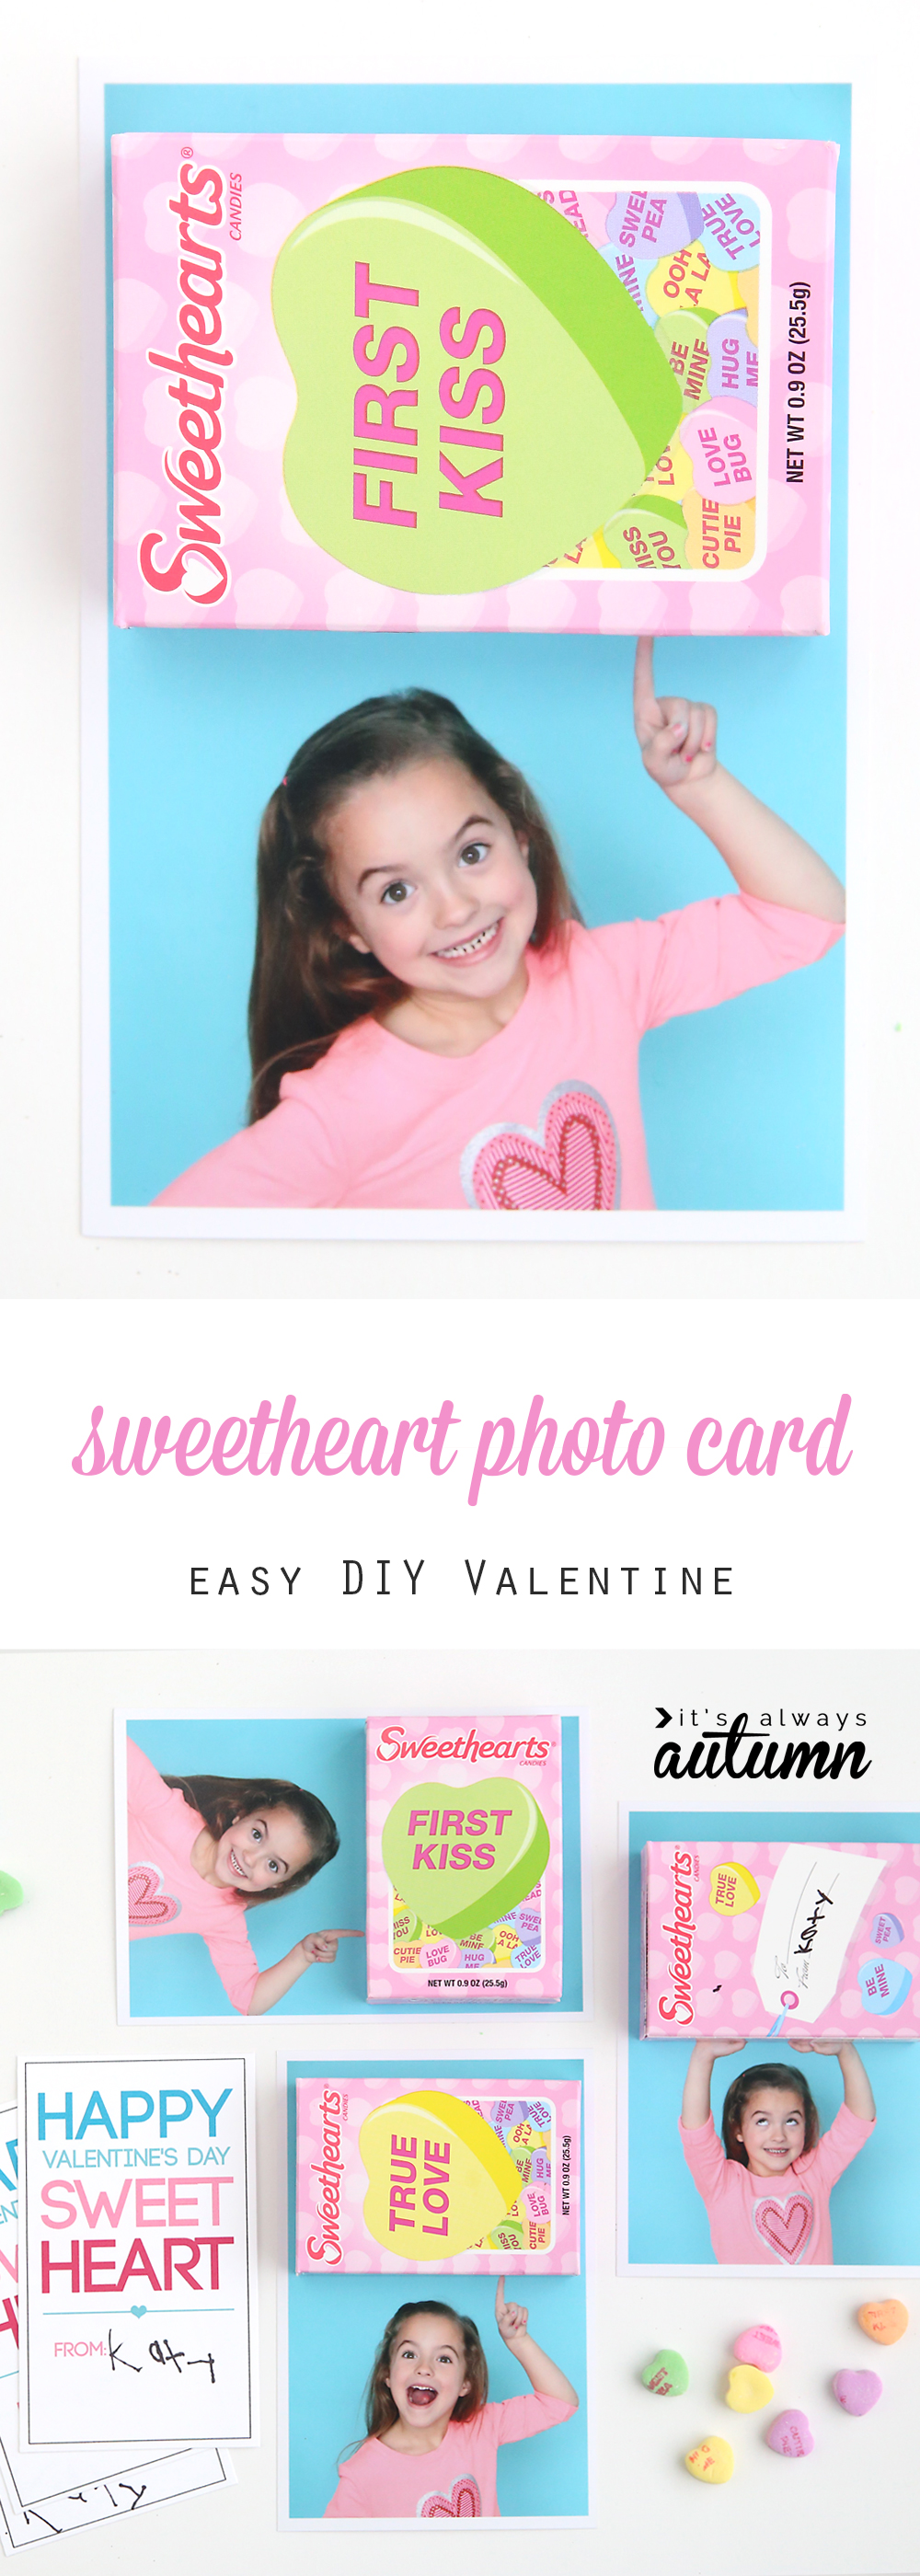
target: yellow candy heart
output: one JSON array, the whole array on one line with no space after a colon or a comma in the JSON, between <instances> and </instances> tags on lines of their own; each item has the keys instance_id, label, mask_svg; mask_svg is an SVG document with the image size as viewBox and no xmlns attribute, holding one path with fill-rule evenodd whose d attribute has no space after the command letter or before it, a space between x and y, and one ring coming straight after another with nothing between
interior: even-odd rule
<instances>
[{"instance_id":1,"label":"yellow candy heart","mask_svg":"<svg viewBox=\"0 0 920 2576\"><path fill-rule=\"evenodd\" d=\"M711 1871L709 1904L712 1909L723 1915L734 1916L748 1909L759 1901L761 1891L752 1874L742 1865L725 1860L718 1863Z\"/></svg>"},{"instance_id":2,"label":"yellow candy heart","mask_svg":"<svg viewBox=\"0 0 920 2576\"><path fill-rule=\"evenodd\" d=\"M713 2484L725 2483L732 2477L734 2466L734 2456L730 2444L720 2436L711 2436L702 2441L685 2457L685 2465L692 2475L703 2482Z\"/></svg>"},{"instance_id":3,"label":"yellow candy heart","mask_svg":"<svg viewBox=\"0 0 920 2576\"><path fill-rule=\"evenodd\" d=\"M773 2386L768 2376L756 2366L744 2364L733 2367L729 2372L726 2402L731 2409L744 2413L757 2411L770 2401L773 2396Z\"/></svg>"},{"instance_id":4,"label":"yellow candy heart","mask_svg":"<svg viewBox=\"0 0 920 2576\"><path fill-rule=\"evenodd\" d=\"M404 2261L440 2264L480 2242L511 2210L521 2187L520 2176L504 2146L479 2112L457 2098L433 2090L412 2092L380 2104L364 2120L358 2141L369 2184L364 2204L364 2222L373 2240Z\"/></svg>"}]
</instances>

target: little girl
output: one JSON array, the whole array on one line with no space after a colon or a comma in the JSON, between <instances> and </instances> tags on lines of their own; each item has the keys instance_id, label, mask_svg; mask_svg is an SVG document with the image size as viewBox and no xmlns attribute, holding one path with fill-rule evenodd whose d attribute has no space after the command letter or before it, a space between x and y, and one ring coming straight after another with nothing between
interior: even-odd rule
<instances>
[{"instance_id":1,"label":"little girl","mask_svg":"<svg viewBox=\"0 0 920 2576\"><path fill-rule=\"evenodd\" d=\"M660 918L589 930L582 924L545 817L522 775L474 730L451 702L421 689L366 701L330 722L301 746L265 811L259 843L257 940L248 1016L253 1073L249 1127L210 1153L161 1193L158 1205L316 1208L635 1209L653 1206L637 1076L640 1037L671 1017L713 1005L822 957L839 936L845 910L841 885L814 850L717 763L715 710L654 694L651 640L637 644L634 720L646 771L714 844L738 883L738 894L695 903Z\"/></svg>"},{"instance_id":2,"label":"little girl","mask_svg":"<svg viewBox=\"0 0 920 2576\"><path fill-rule=\"evenodd\" d=\"M789 2042L796 2051L838 2056L844 2085L844 2102L823 2138L819 2135L818 2112L803 2071L780 2063L753 2065L734 2078L724 2098L721 2148L709 2107L713 2061L743 2048L744 2040L700 2039L693 2046L683 2096L679 2135L688 2167L706 2207L716 2261L734 2264L832 2264L833 2256L829 2203L831 2188L871 2135L876 2116L870 2083L855 2046L845 2039L804 2037Z\"/></svg>"},{"instance_id":3,"label":"little girl","mask_svg":"<svg viewBox=\"0 0 920 2576\"><path fill-rule=\"evenodd\" d=\"M181 1932L201 1933L229 1999L237 2011L249 2015L265 2012L315 1963L332 1963L339 1938L362 1936L342 1929L309 1933L273 1966L260 1971L245 1929L246 1910L302 1888L336 1854L340 1841L333 1819L319 1798L286 1781L162 1777L137 1744L127 1737L127 1785L130 1940Z\"/></svg>"},{"instance_id":4,"label":"little girl","mask_svg":"<svg viewBox=\"0 0 920 2576\"><path fill-rule=\"evenodd\" d=\"M473 2518L497 2516L497 2451L500 2445L537 2434L573 2415L580 2401L568 2380L528 2334L528 2309L505 2301L505 2278L498 2278L494 2314L501 2337L522 2364L534 2392L489 2405L487 2362L474 2320L433 2299L404 2303L388 2323L373 2366L366 2402L367 2439L339 2471L339 2485L324 2518Z\"/></svg>"}]
</instances>

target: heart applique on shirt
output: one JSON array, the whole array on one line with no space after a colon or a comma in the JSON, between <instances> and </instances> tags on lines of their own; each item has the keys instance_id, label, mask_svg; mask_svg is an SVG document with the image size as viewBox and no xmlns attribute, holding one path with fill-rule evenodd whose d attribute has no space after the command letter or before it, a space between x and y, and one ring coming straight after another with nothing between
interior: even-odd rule
<instances>
[{"instance_id":1,"label":"heart applique on shirt","mask_svg":"<svg viewBox=\"0 0 920 2576\"><path fill-rule=\"evenodd\" d=\"M449 2495L433 2492L423 2497L417 2508L417 2518L482 2518L481 2493L476 2480L470 2473L455 2480Z\"/></svg>"},{"instance_id":2,"label":"heart applique on shirt","mask_svg":"<svg viewBox=\"0 0 920 2576\"><path fill-rule=\"evenodd\" d=\"M752 2212L755 2231L781 2261L792 2264L800 2261L813 2233L814 2221L814 2205L809 2195L801 2189L782 2203L772 2197L754 2201Z\"/></svg>"},{"instance_id":3,"label":"heart applique on shirt","mask_svg":"<svg viewBox=\"0 0 920 2576\"><path fill-rule=\"evenodd\" d=\"M139 1928L171 1922L182 1912L179 1900L165 1892L161 1872L145 1865L135 1865L129 1869L128 1878L129 1906L129 1925L134 1924Z\"/></svg>"},{"instance_id":4,"label":"heart applique on shirt","mask_svg":"<svg viewBox=\"0 0 920 2576\"><path fill-rule=\"evenodd\" d=\"M517 1211L613 1210L620 1204L621 1166L617 1132L604 1099L589 1084L563 1081L543 1101L537 1130L515 1125L491 1127L478 1133L464 1150L459 1171L467 1204L478 1209Z\"/></svg>"}]
</instances>

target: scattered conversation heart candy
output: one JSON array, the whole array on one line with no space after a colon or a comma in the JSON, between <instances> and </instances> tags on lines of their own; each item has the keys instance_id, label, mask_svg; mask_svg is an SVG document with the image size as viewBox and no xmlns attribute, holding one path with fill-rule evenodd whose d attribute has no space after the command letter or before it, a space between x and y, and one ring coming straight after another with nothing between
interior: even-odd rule
<instances>
[{"instance_id":1,"label":"scattered conversation heart candy","mask_svg":"<svg viewBox=\"0 0 920 2576\"><path fill-rule=\"evenodd\" d=\"M441 594L479 591L527 576L576 543L638 485L675 425L680 399L665 359L620 275L559 210L516 181L482 168L449 165L399 170L349 191L300 220L281 248L271 282L274 322L296 384L297 406L284 452L284 480L296 516L309 535L342 565L398 589Z\"/></svg>"},{"instance_id":2,"label":"scattered conversation heart candy","mask_svg":"<svg viewBox=\"0 0 920 2576\"><path fill-rule=\"evenodd\" d=\"M733 2410L745 2413L757 2411L770 2401L774 2393L771 2381L761 2369L754 2365L743 2363L729 2370L726 2402Z\"/></svg>"},{"instance_id":3,"label":"scattered conversation heart candy","mask_svg":"<svg viewBox=\"0 0 920 2576\"><path fill-rule=\"evenodd\" d=\"M871 1929L871 1936L874 1947L879 1950L892 1950L899 1946L904 1938L904 1928L898 1918L892 1912L882 1911L875 1916Z\"/></svg>"},{"instance_id":4,"label":"scattered conversation heart candy","mask_svg":"<svg viewBox=\"0 0 920 2576\"><path fill-rule=\"evenodd\" d=\"M806 2415L799 2409L788 2409L778 2416L767 2432L767 2444L775 2451L785 2457L798 2458L806 2456L813 2451L814 2441Z\"/></svg>"},{"instance_id":5,"label":"scattered conversation heart candy","mask_svg":"<svg viewBox=\"0 0 920 2576\"><path fill-rule=\"evenodd\" d=\"M380 2103L364 2120L359 2135L360 2153L369 2179L363 2214L370 2235L389 2252L412 2262L443 2263L485 2238L515 2205L521 2179L503 2144L479 2112L455 2096L421 2089Z\"/></svg>"},{"instance_id":6,"label":"scattered conversation heart candy","mask_svg":"<svg viewBox=\"0 0 920 2576\"><path fill-rule=\"evenodd\" d=\"M903 2336L909 2321L909 2312L900 2300L892 2298L881 2302L866 2303L857 2311L857 2322L866 2334L877 2343L886 2345L894 2343Z\"/></svg>"},{"instance_id":7,"label":"scattered conversation heart candy","mask_svg":"<svg viewBox=\"0 0 920 2576\"><path fill-rule=\"evenodd\" d=\"M757 1881L745 1866L725 1860L717 1863L710 1873L709 1906L718 1913L726 1915L738 1915L759 1901L761 1891Z\"/></svg>"},{"instance_id":8,"label":"scattered conversation heart candy","mask_svg":"<svg viewBox=\"0 0 920 2576\"><path fill-rule=\"evenodd\" d=\"M768 2372L780 2364L782 2357L781 2342L776 2330L768 2324L758 2323L742 2332L736 2339L733 2348L734 2357L740 2362L753 2365L759 2369Z\"/></svg>"},{"instance_id":9,"label":"scattered conversation heart candy","mask_svg":"<svg viewBox=\"0 0 920 2576\"><path fill-rule=\"evenodd\" d=\"M730 2444L720 2436L711 2436L706 2438L685 2456L685 2464L691 2475L700 2481L714 2485L725 2483L731 2478L734 2468L734 2455Z\"/></svg>"},{"instance_id":10,"label":"scattered conversation heart candy","mask_svg":"<svg viewBox=\"0 0 920 2576\"><path fill-rule=\"evenodd\" d=\"M871 2371L844 2369L836 2373L832 2382L833 2392L838 2402L847 2413L854 2416L863 2416L875 2406L882 2394L883 2384L878 2375Z\"/></svg>"},{"instance_id":11,"label":"scattered conversation heart candy","mask_svg":"<svg viewBox=\"0 0 920 2576\"><path fill-rule=\"evenodd\" d=\"M494 1776L458 1791L435 1779L407 1789L390 1810L382 1830L382 1856L388 1877L402 1892L408 1888L430 1926L458 1940L487 1926L495 1926L497 1940L500 1914L529 1892L550 1855L550 1835L544 1816L529 1789L517 1780Z\"/></svg>"},{"instance_id":12,"label":"scattered conversation heart candy","mask_svg":"<svg viewBox=\"0 0 920 2576\"><path fill-rule=\"evenodd\" d=\"M11 1875L5 1872L0 1872L0 1913L7 1910L15 1910L23 1901L23 1890L18 1881Z\"/></svg>"},{"instance_id":13,"label":"scattered conversation heart candy","mask_svg":"<svg viewBox=\"0 0 920 2576\"><path fill-rule=\"evenodd\" d=\"M898 1960L878 1955L861 1963L857 1971L859 1984L867 2010L877 2017L888 2016L898 2011L904 2003L912 1985L912 1972Z\"/></svg>"},{"instance_id":14,"label":"scattered conversation heart candy","mask_svg":"<svg viewBox=\"0 0 920 2576\"><path fill-rule=\"evenodd\" d=\"M678 433L691 459L695 488L703 496L724 502L748 500L756 494L756 417L750 405L728 395L717 400L704 402L696 412L684 416Z\"/></svg>"},{"instance_id":15,"label":"scattered conversation heart candy","mask_svg":"<svg viewBox=\"0 0 920 2576\"><path fill-rule=\"evenodd\" d=\"M683 2394L689 2386L689 2372L685 2361L679 2353L666 2347L658 2352L642 2373L642 2384L653 2393L665 2395L674 2393Z\"/></svg>"}]
</instances>

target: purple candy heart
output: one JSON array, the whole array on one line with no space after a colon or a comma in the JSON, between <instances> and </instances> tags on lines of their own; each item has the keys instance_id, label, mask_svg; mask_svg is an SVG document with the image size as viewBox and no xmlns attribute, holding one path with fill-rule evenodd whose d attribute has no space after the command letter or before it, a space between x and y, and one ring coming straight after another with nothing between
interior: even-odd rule
<instances>
[{"instance_id":1,"label":"purple candy heart","mask_svg":"<svg viewBox=\"0 0 920 2576\"><path fill-rule=\"evenodd\" d=\"M833 2392L837 2400L847 2413L854 2416L863 2416L875 2406L882 2394L882 2381L875 2372L863 2370L841 2370L836 2373L832 2382Z\"/></svg>"},{"instance_id":2,"label":"purple candy heart","mask_svg":"<svg viewBox=\"0 0 920 2576\"><path fill-rule=\"evenodd\" d=\"M813 2451L814 2441L807 2418L801 2410L789 2409L779 2415L771 2426L766 2436L768 2445L783 2456L793 2458L802 2458Z\"/></svg>"}]
</instances>

